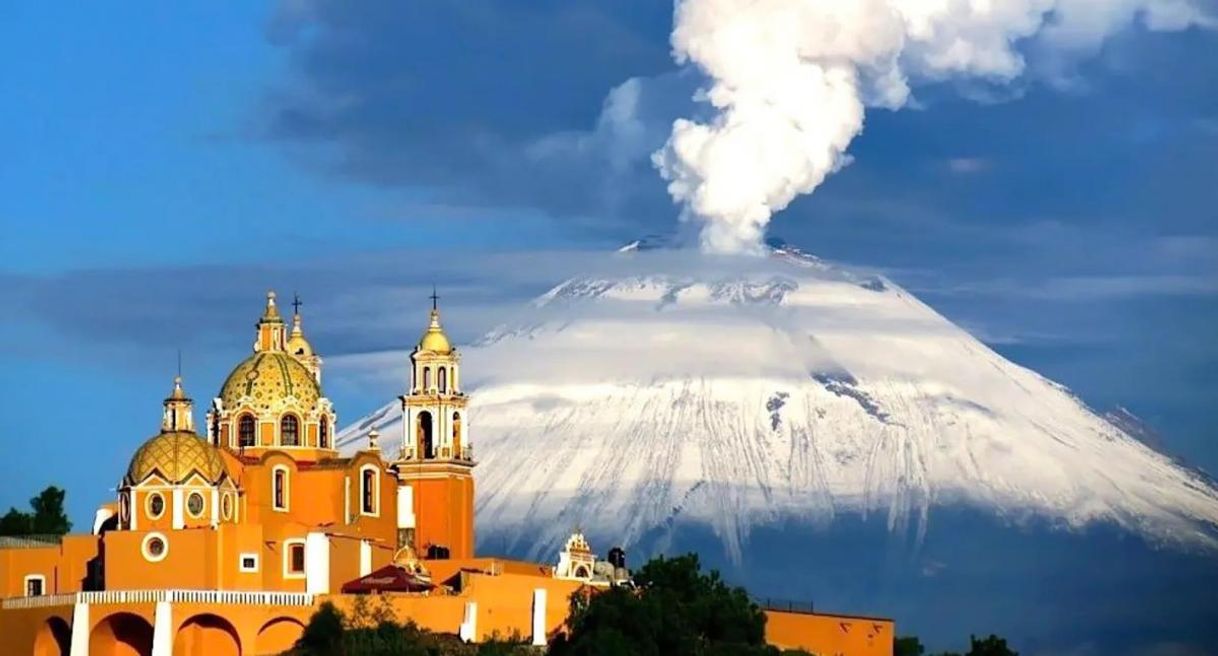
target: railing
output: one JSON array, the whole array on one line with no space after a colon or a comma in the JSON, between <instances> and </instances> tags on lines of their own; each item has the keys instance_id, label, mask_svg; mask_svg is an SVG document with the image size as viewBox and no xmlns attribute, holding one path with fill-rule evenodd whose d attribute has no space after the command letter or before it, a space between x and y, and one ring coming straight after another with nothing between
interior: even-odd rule
<instances>
[{"instance_id":1,"label":"railing","mask_svg":"<svg viewBox=\"0 0 1218 656\"><path fill-rule=\"evenodd\" d=\"M55 546L59 546L62 542L64 536L53 534L41 534L37 535L15 536L0 536L0 549L43 548Z\"/></svg>"},{"instance_id":2,"label":"railing","mask_svg":"<svg viewBox=\"0 0 1218 656\"><path fill-rule=\"evenodd\" d=\"M107 590L65 594L11 598L0 600L0 607L6 610L68 605L79 603L98 604L123 604L167 602L238 605L313 606L313 594L290 592L260 591L189 590Z\"/></svg>"},{"instance_id":3,"label":"railing","mask_svg":"<svg viewBox=\"0 0 1218 656\"><path fill-rule=\"evenodd\" d=\"M75 605L78 593L73 594L62 594L12 598L0 600L0 609L9 610L35 608L68 605Z\"/></svg>"},{"instance_id":4,"label":"railing","mask_svg":"<svg viewBox=\"0 0 1218 656\"><path fill-rule=\"evenodd\" d=\"M810 614L815 613L814 605L812 601L802 601L781 599L763 598L754 598L753 600L761 609L766 610L796 613Z\"/></svg>"},{"instance_id":5,"label":"railing","mask_svg":"<svg viewBox=\"0 0 1218 656\"><path fill-rule=\"evenodd\" d=\"M454 460L464 462L474 462L472 445L463 445L459 452L453 453L450 447L438 447L430 458L442 460ZM418 459L418 450L413 447L405 447L400 453L400 459L407 461L414 461Z\"/></svg>"}]
</instances>

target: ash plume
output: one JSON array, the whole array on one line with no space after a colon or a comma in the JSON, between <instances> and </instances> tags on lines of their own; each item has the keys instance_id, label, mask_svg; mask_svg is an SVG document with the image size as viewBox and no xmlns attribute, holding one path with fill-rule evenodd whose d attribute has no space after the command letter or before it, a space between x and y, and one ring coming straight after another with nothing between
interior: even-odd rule
<instances>
[{"instance_id":1,"label":"ash plume","mask_svg":"<svg viewBox=\"0 0 1218 656\"><path fill-rule=\"evenodd\" d=\"M721 253L759 252L767 222L799 195L811 193L826 177L849 163L848 146L863 129L867 107L898 109L911 102L911 86L921 82L970 78L1004 86L1026 73L1025 53L1033 48L1051 58L1072 60L1095 52L1109 36L1136 24L1159 31L1218 26L1193 0L676 0L671 44L676 62L697 66L710 80L696 97L714 109L710 121L676 119L666 145L652 156L675 202L683 204L682 220L701 223L702 250Z\"/></svg>"}]
</instances>

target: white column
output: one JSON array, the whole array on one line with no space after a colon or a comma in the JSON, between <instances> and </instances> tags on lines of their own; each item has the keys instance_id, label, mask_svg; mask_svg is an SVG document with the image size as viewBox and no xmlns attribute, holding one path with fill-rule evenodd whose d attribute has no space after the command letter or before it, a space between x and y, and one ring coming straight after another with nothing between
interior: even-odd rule
<instances>
[{"instance_id":1,"label":"white column","mask_svg":"<svg viewBox=\"0 0 1218 656\"><path fill-rule=\"evenodd\" d=\"M174 636L172 616L172 605L166 601L160 601L155 604L154 617L154 632L151 656L173 656L173 642Z\"/></svg>"},{"instance_id":2,"label":"white column","mask_svg":"<svg viewBox=\"0 0 1218 656\"><path fill-rule=\"evenodd\" d=\"M323 532L311 532L306 536L305 549L306 590L308 594L328 594L330 585L330 548L329 537Z\"/></svg>"},{"instance_id":3,"label":"white column","mask_svg":"<svg viewBox=\"0 0 1218 656\"><path fill-rule=\"evenodd\" d=\"M405 458L407 450L410 446L410 431L412 431L414 417L410 416L409 411L406 406L406 397L402 397L402 450L398 454L398 459ZM408 388L406 394L410 393Z\"/></svg>"},{"instance_id":4,"label":"white column","mask_svg":"<svg viewBox=\"0 0 1218 656\"><path fill-rule=\"evenodd\" d=\"M469 601L465 603L464 617L459 629L459 637L466 642L475 642L477 637L476 628L477 604L475 601Z\"/></svg>"},{"instance_id":5,"label":"white column","mask_svg":"<svg viewBox=\"0 0 1218 656\"><path fill-rule=\"evenodd\" d=\"M359 556L360 560L359 569L359 576L363 577L371 573L372 569L372 544L367 540L361 540Z\"/></svg>"},{"instance_id":6,"label":"white column","mask_svg":"<svg viewBox=\"0 0 1218 656\"><path fill-rule=\"evenodd\" d=\"M185 524L184 519L184 504L183 489L177 488L172 490L172 527L175 529L183 529Z\"/></svg>"},{"instance_id":7,"label":"white column","mask_svg":"<svg viewBox=\"0 0 1218 656\"><path fill-rule=\"evenodd\" d=\"M404 529L415 528L416 524L416 520L413 510L413 490L412 486L399 484L397 490L397 528Z\"/></svg>"},{"instance_id":8,"label":"white column","mask_svg":"<svg viewBox=\"0 0 1218 656\"><path fill-rule=\"evenodd\" d=\"M547 641L546 634L546 614L547 592L544 588L536 588L533 593L532 618L532 628L533 634L532 645L537 646L545 646Z\"/></svg>"},{"instance_id":9,"label":"white column","mask_svg":"<svg viewBox=\"0 0 1218 656\"><path fill-rule=\"evenodd\" d=\"M219 491L216 487L211 490L211 501L210 505L211 511L211 524L213 528L217 526L220 520L220 496Z\"/></svg>"},{"instance_id":10,"label":"white column","mask_svg":"<svg viewBox=\"0 0 1218 656\"><path fill-rule=\"evenodd\" d=\"M89 616L89 604L78 602L73 607L71 639L70 644L70 656L89 656L90 621Z\"/></svg>"}]
</instances>

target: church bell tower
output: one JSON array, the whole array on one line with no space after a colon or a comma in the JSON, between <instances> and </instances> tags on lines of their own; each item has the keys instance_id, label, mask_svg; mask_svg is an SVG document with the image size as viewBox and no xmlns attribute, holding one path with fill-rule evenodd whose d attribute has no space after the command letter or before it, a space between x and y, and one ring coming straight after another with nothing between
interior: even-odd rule
<instances>
[{"instance_id":1,"label":"church bell tower","mask_svg":"<svg viewBox=\"0 0 1218 656\"><path fill-rule=\"evenodd\" d=\"M429 324L411 355L411 374L407 394L402 396L403 427L401 457L395 464L399 480L399 546L412 546L420 556L427 558L470 558L474 553L473 514L474 487L472 473L474 465L468 434L467 399L461 388L460 357L441 327L437 296L433 293Z\"/></svg>"}]
</instances>

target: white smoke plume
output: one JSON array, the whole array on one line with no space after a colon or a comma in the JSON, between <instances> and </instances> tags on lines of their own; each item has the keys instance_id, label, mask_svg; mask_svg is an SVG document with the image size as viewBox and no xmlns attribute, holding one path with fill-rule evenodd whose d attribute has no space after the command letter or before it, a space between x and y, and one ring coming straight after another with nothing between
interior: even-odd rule
<instances>
[{"instance_id":1,"label":"white smoke plume","mask_svg":"<svg viewBox=\"0 0 1218 656\"><path fill-rule=\"evenodd\" d=\"M812 192L826 177L848 162L847 147L863 128L866 106L899 108L909 103L911 83L969 77L1004 85L1025 73L1024 49L1033 47L1069 59L1097 51L1107 37L1138 22L1154 31L1218 25L1191 0L676 0L671 43L678 64L693 63L710 78L710 86L698 95L716 110L709 123L677 119L665 147L652 156L674 200L683 204L682 220L701 221L702 250L724 253L757 251L769 219L799 195Z\"/></svg>"}]
</instances>

